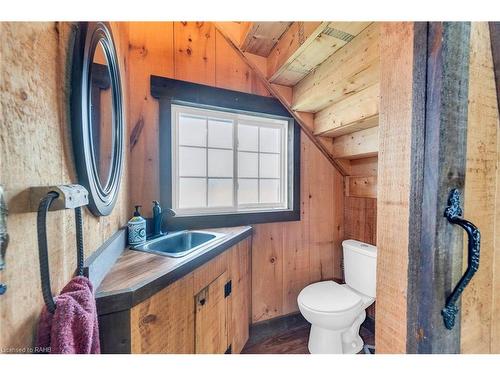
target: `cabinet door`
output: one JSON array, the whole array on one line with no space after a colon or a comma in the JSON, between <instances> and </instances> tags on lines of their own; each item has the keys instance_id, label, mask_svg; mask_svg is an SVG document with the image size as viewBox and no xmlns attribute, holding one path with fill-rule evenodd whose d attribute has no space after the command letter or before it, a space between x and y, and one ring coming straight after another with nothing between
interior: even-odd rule
<instances>
[{"instance_id":1,"label":"cabinet door","mask_svg":"<svg viewBox=\"0 0 500 375\"><path fill-rule=\"evenodd\" d=\"M228 280L227 272L224 272L195 296L195 352L206 354L221 354L226 352L228 348L228 305L225 296L225 286Z\"/></svg>"},{"instance_id":2,"label":"cabinet door","mask_svg":"<svg viewBox=\"0 0 500 375\"><path fill-rule=\"evenodd\" d=\"M191 273L132 308L130 315L131 345L131 352L140 354L155 353L192 354L194 350L194 322L193 277Z\"/></svg>"}]
</instances>

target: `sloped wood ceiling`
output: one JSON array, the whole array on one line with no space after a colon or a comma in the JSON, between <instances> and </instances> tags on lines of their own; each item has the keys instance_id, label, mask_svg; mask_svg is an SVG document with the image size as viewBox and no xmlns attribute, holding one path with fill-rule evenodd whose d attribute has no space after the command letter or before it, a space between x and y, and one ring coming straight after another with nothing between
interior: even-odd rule
<instances>
[{"instance_id":1,"label":"sloped wood ceiling","mask_svg":"<svg viewBox=\"0 0 500 375\"><path fill-rule=\"evenodd\" d=\"M266 57L268 56L270 52L291 24L291 22L246 22L246 31L242 34L241 49L245 52L247 52L261 56Z\"/></svg>"}]
</instances>

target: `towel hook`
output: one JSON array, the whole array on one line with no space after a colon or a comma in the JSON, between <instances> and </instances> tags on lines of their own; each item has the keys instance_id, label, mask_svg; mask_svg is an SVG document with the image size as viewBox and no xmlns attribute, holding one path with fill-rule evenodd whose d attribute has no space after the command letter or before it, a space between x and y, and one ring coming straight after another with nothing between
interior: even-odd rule
<instances>
[{"instance_id":1,"label":"towel hook","mask_svg":"<svg viewBox=\"0 0 500 375\"><path fill-rule=\"evenodd\" d=\"M40 200L37 217L37 228L39 255L41 283L43 298L47 308L50 313L54 313L56 306L51 289L48 256L47 234L46 221L47 213L52 203L59 198L59 193L51 190L47 195ZM83 252L83 222L81 208L80 206L78 207L74 207L75 211L76 236L77 252L77 268L76 275L83 276L84 255Z\"/></svg>"}]
</instances>

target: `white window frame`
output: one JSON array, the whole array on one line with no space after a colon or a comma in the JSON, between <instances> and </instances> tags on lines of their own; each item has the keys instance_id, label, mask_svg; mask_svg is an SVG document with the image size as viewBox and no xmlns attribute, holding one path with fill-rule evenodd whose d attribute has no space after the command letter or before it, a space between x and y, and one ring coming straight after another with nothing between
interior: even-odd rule
<instances>
[{"instance_id":1,"label":"white window frame","mask_svg":"<svg viewBox=\"0 0 500 375\"><path fill-rule=\"evenodd\" d=\"M180 104L172 104L171 108L172 132L172 205L178 216L190 216L268 212L289 211L293 210L292 194L293 184L288 167L289 157L289 140L290 128L294 124L286 119L263 115L252 115L235 112L226 111L222 109L209 109ZM231 207L213 207L179 208L179 188L180 178L190 176L179 176L179 152L180 148L179 141L179 122L180 114L196 117L207 118L207 146L202 148L208 150L218 148L208 147L208 119L228 120L233 122L233 177L226 177L233 180L233 203ZM260 143L260 128L264 127L281 129L280 170L280 203L237 204L238 184L238 126L241 121L246 125L253 125L259 128L258 139ZM206 172L206 187L208 200L208 166ZM260 180L265 180L258 175L257 179L260 190ZM265 152L259 150L252 153L260 154ZM258 159L258 168L260 168L260 163Z\"/></svg>"}]
</instances>

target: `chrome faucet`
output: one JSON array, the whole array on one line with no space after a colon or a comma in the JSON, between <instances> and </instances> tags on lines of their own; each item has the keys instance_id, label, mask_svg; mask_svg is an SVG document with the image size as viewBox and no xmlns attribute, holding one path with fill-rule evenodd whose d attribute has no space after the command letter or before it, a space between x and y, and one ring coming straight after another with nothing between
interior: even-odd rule
<instances>
[{"instance_id":1,"label":"chrome faucet","mask_svg":"<svg viewBox=\"0 0 500 375\"><path fill-rule=\"evenodd\" d=\"M167 214L171 216L175 216L176 212L172 209L168 208L163 211L158 201L153 201L153 230L152 237L156 237L166 233L168 232L162 232L162 222L163 214Z\"/></svg>"}]
</instances>

